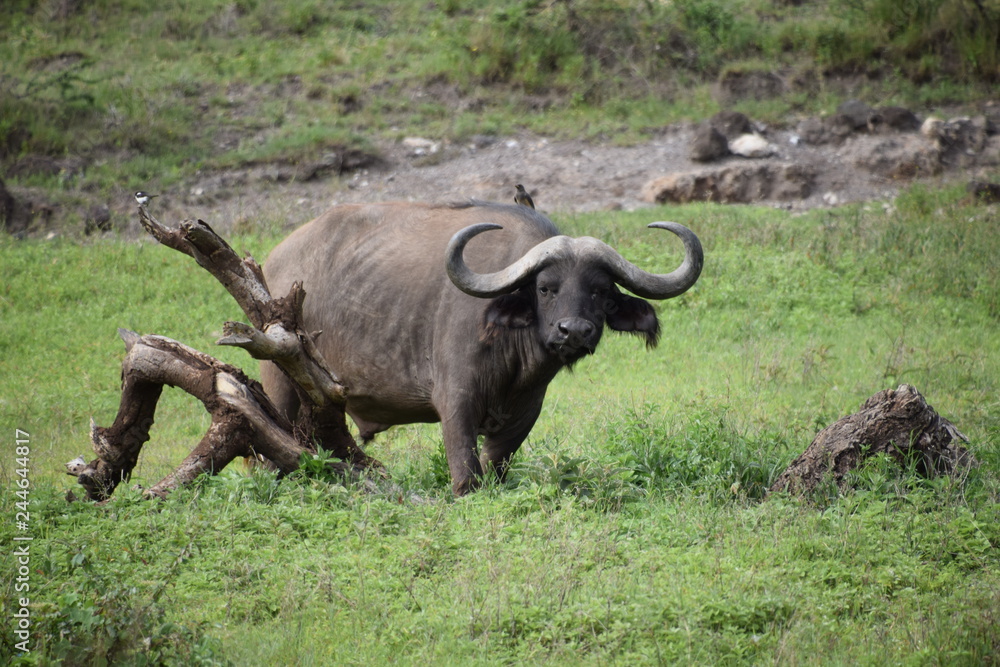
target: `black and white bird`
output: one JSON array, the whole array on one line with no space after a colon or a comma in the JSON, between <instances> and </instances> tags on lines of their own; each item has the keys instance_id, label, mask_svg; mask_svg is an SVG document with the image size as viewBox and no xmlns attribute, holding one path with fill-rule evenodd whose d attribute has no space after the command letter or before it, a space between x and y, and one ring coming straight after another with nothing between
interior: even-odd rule
<instances>
[{"instance_id":1,"label":"black and white bird","mask_svg":"<svg viewBox=\"0 0 1000 667\"><path fill-rule=\"evenodd\" d=\"M149 194L142 191L137 191L134 196L136 201L139 205L143 207L147 206L151 199L158 196L154 194Z\"/></svg>"},{"instance_id":2,"label":"black and white bird","mask_svg":"<svg viewBox=\"0 0 1000 667\"><path fill-rule=\"evenodd\" d=\"M529 193L527 192L522 184L517 184L515 197L514 199L517 204L529 207L533 209L535 208L534 203Z\"/></svg>"}]
</instances>

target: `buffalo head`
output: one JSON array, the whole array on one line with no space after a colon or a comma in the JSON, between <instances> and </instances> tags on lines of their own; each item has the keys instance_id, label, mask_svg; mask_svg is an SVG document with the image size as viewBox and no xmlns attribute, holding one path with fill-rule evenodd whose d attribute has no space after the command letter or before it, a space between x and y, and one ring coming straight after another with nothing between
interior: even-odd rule
<instances>
[{"instance_id":1,"label":"buffalo head","mask_svg":"<svg viewBox=\"0 0 1000 667\"><path fill-rule=\"evenodd\" d=\"M504 330L536 326L542 346L567 365L594 351L601 338L605 324L614 330L632 333L644 338L648 347L656 346L659 334L659 323L654 310L647 301L622 293L619 285L639 296L650 299L666 299L680 295L696 283L702 269L703 253L699 240L689 229L675 222L654 222L648 227L668 230L680 237L685 245L685 260L679 268L668 274L654 274L639 269L606 244L594 238L555 236L537 245L503 270L487 274L474 273L464 262L463 252L466 245L475 235L502 228L498 224L484 223L469 226L453 235L446 252L446 266L449 277L458 288L471 296L493 299L484 313L481 329L483 339L492 339Z\"/></svg>"}]
</instances>

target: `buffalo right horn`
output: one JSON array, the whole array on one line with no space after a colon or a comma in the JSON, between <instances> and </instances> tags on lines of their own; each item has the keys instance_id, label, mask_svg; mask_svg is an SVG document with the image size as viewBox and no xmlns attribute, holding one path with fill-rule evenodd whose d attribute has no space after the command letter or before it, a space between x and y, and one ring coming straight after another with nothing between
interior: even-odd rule
<instances>
[{"instance_id":1,"label":"buffalo right horn","mask_svg":"<svg viewBox=\"0 0 1000 667\"><path fill-rule=\"evenodd\" d=\"M446 251L446 270L453 283L462 291L472 296L483 298L490 298L511 293L526 283L540 268L557 259L567 256L573 252L573 239L566 236L557 236L546 240L532 248L521 258L506 268L493 273L483 274L477 273L468 268L463 257L464 247L474 236L487 231L502 229L501 225L490 223L480 223L465 227L453 236Z\"/></svg>"}]
</instances>

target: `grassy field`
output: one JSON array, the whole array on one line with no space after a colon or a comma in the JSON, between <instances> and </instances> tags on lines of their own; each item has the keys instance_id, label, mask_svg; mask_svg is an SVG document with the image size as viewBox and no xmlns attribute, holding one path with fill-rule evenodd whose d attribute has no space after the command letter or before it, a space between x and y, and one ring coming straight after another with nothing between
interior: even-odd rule
<instances>
[{"instance_id":1,"label":"grassy field","mask_svg":"<svg viewBox=\"0 0 1000 667\"><path fill-rule=\"evenodd\" d=\"M553 382L540 420L506 483L454 502L436 426L399 428L370 447L400 485L426 502L363 492L310 470L289 480L232 469L154 504L123 487L106 507L66 502L62 463L88 451L89 418L108 425L117 409L121 347L115 327L167 335L255 371L238 350L213 348L223 321L241 316L222 288L188 259L151 242L0 240L3 280L0 301L0 423L5 424L0 541L14 545L14 428L30 433L31 653L14 660L22 664L562 664L992 664L1000 651L1000 399L1000 238L992 231L995 209L966 204L960 192L913 188L895 201L794 215L774 210L708 205L556 218L566 233L597 235L646 268L668 270L678 262L679 250L643 228L652 219L675 219L693 228L706 244L706 271L693 291L658 308L665 332L659 349L649 353L633 338L609 335L596 354ZM959 479L925 480L878 459L857 474L852 492L765 498L764 489L820 428L857 409L865 397L902 382L914 384L934 407L967 434L981 466ZM167 391L134 481L148 485L167 472L201 436L209 421L193 398ZM231 240L262 258L279 238L251 233ZM3 617L14 613L15 580L4 574ZM17 653L7 626L0 644L5 659ZM4 571L17 571L8 547Z\"/></svg>"},{"instance_id":2,"label":"grassy field","mask_svg":"<svg viewBox=\"0 0 1000 667\"><path fill-rule=\"evenodd\" d=\"M794 214L767 209L702 205L554 218L567 234L599 236L646 269L672 270L681 250L643 225L672 218L696 230L706 247L705 273L693 291L658 307L664 331L659 349L648 353L636 339L608 334L596 354L553 382L540 419L505 484L454 500L437 426L395 428L369 448L407 493L368 493L325 476L318 462L288 480L234 467L152 504L124 486L106 506L68 501L64 462L89 453L89 419L108 425L118 409L122 347L116 328L166 335L257 373L241 350L213 347L225 320L243 318L224 290L187 258L146 241L79 236L68 218L54 240L0 238L0 508L0 569L0 661L13 664L152 665L608 664L997 665L1000 648L1000 250L996 208L972 205L958 191L913 187L894 201ZM834 110L845 96L921 109L979 105L997 95L1000 7L991 0L675 0L671 2L487 0L265 3L258 0L68 0L0 2L0 172L7 187L63 209L126 200L135 182L152 191L182 191L196 176L263 163L303 164L336 147L364 148L412 134L450 141L520 132L622 143L639 142L671 122L703 118L722 108L712 89L728 76L776 71L793 84L783 96L728 105L772 125ZM809 498L765 495L769 482L828 424L904 381L966 434L980 465L958 479L924 479L878 459L855 474L851 491L821 490ZM167 390L132 483L151 485L171 470L202 436L210 420L193 398ZM263 259L290 220L262 219L240 224L233 245ZM30 653L19 651L14 630L21 597L29 597ZM16 516L25 450L31 514L23 532ZM14 552L32 535L25 573Z\"/></svg>"}]
</instances>

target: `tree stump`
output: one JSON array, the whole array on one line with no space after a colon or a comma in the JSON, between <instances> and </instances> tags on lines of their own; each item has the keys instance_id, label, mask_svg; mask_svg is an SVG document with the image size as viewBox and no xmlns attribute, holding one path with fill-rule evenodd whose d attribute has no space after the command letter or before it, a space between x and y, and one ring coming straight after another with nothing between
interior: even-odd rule
<instances>
[{"instance_id":1,"label":"tree stump","mask_svg":"<svg viewBox=\"0 0 1000 667\"><path fill-rule=\"evenodd\" d=\"M881 391L867 400L858 412L843 418L821 431L804 453L794 460L776 480L769 491L811 492L824 479L830 478L841 488L845 487L848 473L870 457L884 452L902 465L913 460L920 475L955 474L975 464L972 454L957 441L969 442L949 421L938 415L913 386L902 383L897 389Z\"/></svg>"}]
</instances>

